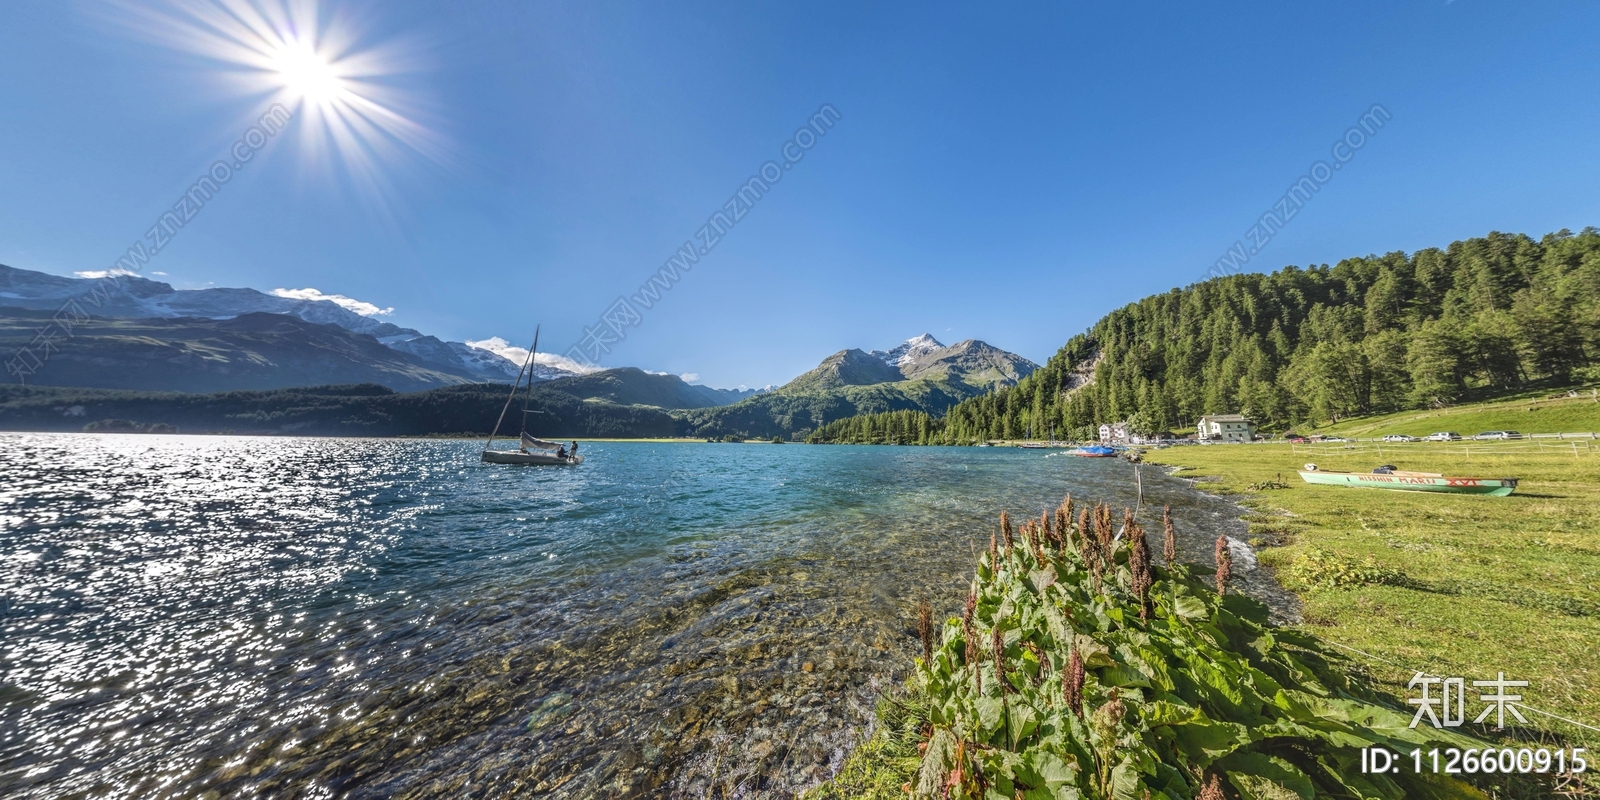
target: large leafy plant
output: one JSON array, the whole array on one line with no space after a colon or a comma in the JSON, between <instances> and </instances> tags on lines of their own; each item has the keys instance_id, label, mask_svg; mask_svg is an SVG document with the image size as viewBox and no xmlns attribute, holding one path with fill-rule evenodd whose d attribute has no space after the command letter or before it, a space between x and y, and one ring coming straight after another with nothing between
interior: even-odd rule
<instances>
[{"instance_id":1,"label":"large leafy plant","mask_svg":"<svg viewBox=\"0 0 1600 800\"><path fill-rule=\"evenodd\" d=\"M928 704L925 752L910 789L918 797L1015 798L1175 798L1284 800L1290 798L1479 798L1480 791L1447 775L1363 774L1359 748L1381 746L1405 755L1415 748L1481 748L1487 745L1451 731L1408 727L1409 717L1345 678L1339 659L1310 637L1270 625L1264 604L1226 589L1230 561L1219 539L1219 569L1175 563L1170 520L1166 526L1165 557L1157 564L1140 524L1126 511L1119 523L1104 505L1073 514L1072 500L1015 532L1006 516L979 563L963 616L946 621L937 645L930 636L911 683Z\"/></svg>"}]
</instances>

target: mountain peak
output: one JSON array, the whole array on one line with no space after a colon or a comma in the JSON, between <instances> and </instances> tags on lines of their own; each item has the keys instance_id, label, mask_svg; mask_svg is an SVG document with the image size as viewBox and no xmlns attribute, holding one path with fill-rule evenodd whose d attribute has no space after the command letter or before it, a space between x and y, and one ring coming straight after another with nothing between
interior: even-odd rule
<instances>
[{"instance_id":1,"label":"mountain peak","mask_svg":"<svg viewBox=\"0 0 1600 800\"><path fill-rule=\"evenodd\" d=\"M882 354L865 352L859 349L849 349L835 353L827 358L816 368L796 378L778 390L789 394L827 391L846 386L860 386L899 381L904 378L899 371L882 360Z\"/></svg>"},{"instance_id":2,"label":"mountain peak","mask_svg":"<svg viewBox=\"0 0 1600 800\"><path fill-rule=\"evenodd\" d=\"M886 364L897 367L914 360L930 352L945 347L928 332L907 340L887 351L870 351L869 355L879 358Z\"/></svg>"},{"instance_id":3,"label":"mountain peak","mask_svg":"<svg viewBox=\"0 0 1600 800\"><path fill-rule=\"evenodd\" d=\"M906 355L899 367L907 379L931 378L952 380L988 390L1012 385L1038 369L1038 365L1018 355L1002 350L980 340L968 339L947 347L936 347Z\"/></svg>"}]
</instances>

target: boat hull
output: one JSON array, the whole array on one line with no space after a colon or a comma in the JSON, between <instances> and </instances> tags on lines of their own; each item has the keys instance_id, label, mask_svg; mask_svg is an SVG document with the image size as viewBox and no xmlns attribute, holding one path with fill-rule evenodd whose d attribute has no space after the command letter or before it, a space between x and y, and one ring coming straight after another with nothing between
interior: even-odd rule
<instances>
[{"instance_id":1,"label":"boat hull","mask_svg":"<svg viewBox=\"0 0 1600 800\"><path fill-rule=\"evenodd\" d=\"M1482 478L1393 474L1374 474L1319 471L1299 471L1300 475L1305 482L1311 484L1426 492L1504 496L1511 495L1519 483L1516 478Z\"/></svg>"},{"instance_id":2,"label":"boat hull","mask_svg":"<svg viewBox=\"0 0 1600 800\"><path fill-rule=\"evenodd\" d=\"M1110 458L1118 455L1117 451L1112 448L1095 445L1076 448L1070 451L1069 454L1076 457L1097 458Z\"/></svg>"},{"instance_id":3,"label":"boat hull","mask_svg":"<svg viewBox=\"0 0 1600 800\"><path fill-rule=\"evenodd\" d=\"M523 465L569 466L583 463L584 457L580 455L565 457L559 457L553 454L529 452L525 452L518 450L485 450L482 454L482 461L489 463Z\"/></svg>"}]
</instances>

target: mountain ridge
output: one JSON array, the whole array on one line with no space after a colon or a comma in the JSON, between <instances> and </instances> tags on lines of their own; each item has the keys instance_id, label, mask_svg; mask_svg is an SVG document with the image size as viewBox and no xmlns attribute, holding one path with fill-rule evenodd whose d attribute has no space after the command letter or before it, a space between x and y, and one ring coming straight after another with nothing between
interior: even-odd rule
<instances>
[{"instance_id":1,"label":"mountain ridge","mask_svg":"<svg viewBox=\"0 0 1600 800\"><path fill-rule=\"evenodd\" d=\"M819 365L772 392L729 405L680 413L694 435L710 437L794 437L841 418L862 414L912 410L938 415L962 401L1013 385L1039 369L1033 362L973 338L947 347L925 333L887 351L841 350L827 357Z\"/></svg>"},{"instance_id":2,"label":"mountain ridge","mask_svg":"<svg viewBox=\"0 0 1600 800\"><path fill-rule=\"evenodd\" d=\"M635 367L618 367L587 374L563 377L539 384L540 388L567 393L583 400L602 400L620 405L641 406L675 410L706 408L726 405L762 391L758 390L717 389L690 383L675 375L649 372Z\"/></svg>"},{"instance_id":3,"label":"mountain ridge","mask_svg":"<svg viewBox=\"0 0 1600 800\"><path fill-rule=\"evenodd\" d=\"M136 319L176 319L180 318L229 319L252 313L271 313L294 317L310 323L336 325L353 333L374 336L383 346L424 359L432 369L449 374L464 373L470 381L513 380L523 365L488 351L459 342L447 342L421 332L354 312L331 300L284 297L249 288L211 287L200 289L176 289L169 284L129 273L94 277L73 278L0 265L0 306L52 312L77 299L80 310L101 317ZM574 372L542 364L537 367L546 378L563 377ZM87 300L93 292L96 302Z\"/></svg>"},{"instance_id":4,"label":"mountain ridge","mask_svg":"<svg viewBox=\"0 0 1600 800\"><path fill-rule=\"evenodd\" d=\"M402 391L416 391L454 384L480 382L469 370L429 361L385 346L370 334L357 334L331 323L312 323L290 315L254 312L227 319L196 317L156 318L91 317L73 322L71 336L56 337L29 382L38 385L153 391L211 392L237 390L264 390L302 386L371 382ZM49 325L54 311L0 307L0 348L10 353L31 345L38 330Z\"/></svg>"}]
</instances>

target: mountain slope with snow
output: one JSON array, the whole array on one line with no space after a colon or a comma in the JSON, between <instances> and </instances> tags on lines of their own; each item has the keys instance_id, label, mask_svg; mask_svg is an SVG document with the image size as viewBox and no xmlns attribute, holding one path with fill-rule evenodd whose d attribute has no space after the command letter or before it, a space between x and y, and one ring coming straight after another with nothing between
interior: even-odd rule
<instances>
[{"instance_id":1,"label":"mountain slope with snow","mask_svg":"<svg viewBox=\"0 0 1600 800\"><path fill-rule=\"evenodd\" d=\"M220 321L254 313L282 314L315 324L332 324L353 333L370 335L387 348L414 356L441 373L463 375L466 380L506 382L514 380L523 364L494 349L447 341L376 318L388 312L344 296L324 294L314 289L276 290L273 294L247 288L174 289L171 285L132 274L108 275L85 273L85 277L70 278L0 265L0 306L55 312L74 299L82 311L97 317L144 319L202 318ZM541 363L536 370L536 378L550 379L577 374L577 370Z\"/></svg>"},{"instance_id":2,"label":"mountain slope with snow","mask_svg":"<svg viewBox=\"0 0 1600 800\"><path fill-rule=\"evenodd\" d=\"M27 379L31 385L196 393L276 389L334 384L375 383L400 391L416 391L477 381L465 369L451 369L387 347L370 335L354 333L329 323L311 323L290 315L255 312L221 320L198 317L156 318L96 317L75 321L71 336L61 336L51 343L49 355ZM48 326L54 311L9 308L0 313L0 349L10 354L30 345L39 329Z\"/></svg>"},{"instance_id":3,"label":"mountain slope with snow","mask_svg":"<svg viewBox=\"0 0 1600 800\"><path fill-rule=\"evenodd\" d=\"M882 360L888 365L898 367L922 357L931 352L945 347L927 332L918 336L914 337L887 351L869 350L868 354Z\"/></svg>"},{"instance_id":4,"label":"mountain slope with snow","mask_svg":"<svg viewBox=\"0 0 1600 800\"><path fill-rule=\"evenodd\" d=\"M946 347L926 333L885 351L844 350L830 356L817 366L773 392L722 407L680 412L693 435L709 437L733 436L752 437L793 436L846 416L887 411L918 410L940 417L957 402L1013 385L1039 368L1032 361L974 339Z\"/></svg>"}]
</instances>

